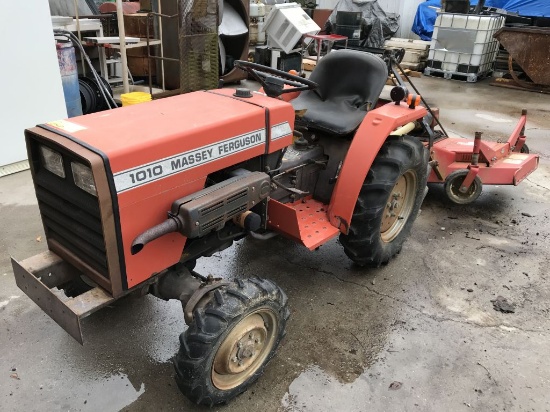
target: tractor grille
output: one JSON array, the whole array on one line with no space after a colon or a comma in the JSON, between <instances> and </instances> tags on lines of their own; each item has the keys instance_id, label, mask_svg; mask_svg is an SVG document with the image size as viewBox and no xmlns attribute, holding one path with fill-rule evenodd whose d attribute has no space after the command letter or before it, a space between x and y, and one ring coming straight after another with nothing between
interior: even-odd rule
<instances>
[{"instance_id":1,"label":"tractor grille","mask_svg":"<svg viewBox=\"0 0 550 412\"><path fill-rule=\"evenodd\" d=\"M43 167L40 162L39 147L42 144L33 139L31 146L31 154L35 172L34 177L36 194L47 238L56 242L83 262L92 268L103 277L108 279L108 265L98 198L77 187L74 182L71 167L71 162L76 162L88 165L86 161L56 145L50 143L46 145L62 155L65 174L65 179L55 175Z\"/></svg>"},{"instance_id":2,"label":"tractor grille","mask_svg":"<svg viewBox=\"0 0 550 412\"><path fill-rule=\"evenodd\" d=\"M458 162L462 162L471 163L473 158L473 154L471 153L457 153L456 156L456 161ZM487 162L488 164L488 160L480 153L480 155L478 161L481 163Z\"/></svg>"}]
</instances>

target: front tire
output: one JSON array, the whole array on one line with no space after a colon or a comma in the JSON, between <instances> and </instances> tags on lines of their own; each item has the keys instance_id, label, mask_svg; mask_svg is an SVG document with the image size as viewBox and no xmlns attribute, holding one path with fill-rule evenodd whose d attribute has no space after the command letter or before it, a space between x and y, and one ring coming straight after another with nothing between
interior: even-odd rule
<instances>
[{"instance_id":1,"label":"front tire","mask_svg":"<svg viewBox=\"0 0 550 412\"><path fill-rule=\"evenodd\" d=\"M177 383L182 393L195 403L210 406L227 402L244 391L261 376L266 365L274 355L279 344L286 332L286 324L289 314L286 295L278 286L269 280L255 278L253 279L239 280L234 284L214 290L206 304L198 305L194 312L194 321L180 337L180 349L174 361Z\"/></svg>"},{"instance_id":2,"label":"front tire","mask_svg":"<svg viewBox=\"0 0 550 412\"><path fill-rule=\"evenodd\" d=\"M377 267L386 263L401 250L403 244L410 232L413 223L417 216L425 194L428 171L428 153L424 146L417 138L410 136L389 137L380 150L368 173L356 203L348 234L339 236L345 252L359 266Z\"/></svg>"}]
</instances>

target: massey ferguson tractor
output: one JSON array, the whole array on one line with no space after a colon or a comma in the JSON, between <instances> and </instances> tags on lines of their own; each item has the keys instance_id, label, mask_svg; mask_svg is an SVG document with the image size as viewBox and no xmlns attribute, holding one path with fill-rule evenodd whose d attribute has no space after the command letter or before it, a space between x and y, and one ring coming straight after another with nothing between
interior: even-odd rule
<instances>
[{"instance_id":1,"label":"massey ferguson tractor","mask_svg":"<svg viewBox=\"0 0 550 412\"><path fill-rule=\"evenodd\" d=\"M17 285L66 331L82 344L81 319L131 293L181 301L187 328L180 337L181 346L174 360L177 384L183 393L196 403L210 405L226 402L247 389L261 374L282 340L289 315L285 293L271 280L251 278L227 282L216 273L205 276L194 271L196 260L224 249L246 236L266 241L278 233L314 250L337 236L350 259L360 266L379 267L399 253L423 202L429 176L452 174L456 167L438 163L432 145L439 137L432 127L436 119L401 85L391 91L392 102L378 100L388 76L388 63L373 54L350 50L333 51L320 61L308 79L245 61L235 63L262 84L261 91L222 89L197 92L37 126L25 132L35 190L49 251L19 262L11 259ZM536 167L536 155L526 155L513 164L517 183ZM478 151L476 166L471 155L462 166L467 172L477 166L473 182L487 166ZM465 174L453 189L461 194ZM517 131L516 141L524 137L521 127Z\"/></svg>"}]
</instances>

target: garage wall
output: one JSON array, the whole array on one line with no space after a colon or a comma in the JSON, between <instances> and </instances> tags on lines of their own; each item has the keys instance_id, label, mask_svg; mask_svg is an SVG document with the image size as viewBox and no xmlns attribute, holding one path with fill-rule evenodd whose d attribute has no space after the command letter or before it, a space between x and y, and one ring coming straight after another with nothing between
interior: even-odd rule
<instances>
[{"instance_id":1,"label":"garage wall","mask_svg":"<svg viewBox=\"0 0 550 412\"><path fill-rule=\"evenodd\" d=\"M378 0L378 2L384 11L392 13L396 13L400 15L400 28L396 34L396 37L415 39L419 39L411 30L416 12L419 4L423 3L426 0Z\"/></svg>"},{"instance_id":2,"label":"garage wall","mask_svg":"<svg viewBox=\"0 0 550 412\"><path fill-rule=\"evenodd\" d=\"M419 4L423 3L426 0L378 0L378 3L382 8L386 12L399 14L401 16L400 23L400 28L396 34L396 37L415 39L419 39L419 37L411 31L415 15ZM339 1L337 0L317 0L318 8L327 9L333 9Z\"/></svg>"},{"instance_id":3,"label":"garage wall","mask_svg":"<svg viewBox=\"0 0 550 412\"><path fill-rule=\"evenodd\" d=\"M0 122L1 126L0 139L0 176L4 174L5 166L27 159L23 133L24 129L40 123L67 117L49 10L48 1L11 1L9 5L9 10L2 20L0 27L0 35L4 42L2 53L3 57L0 61L0 77L2 84L0 102Z\"/></svg>"}]
</instances>

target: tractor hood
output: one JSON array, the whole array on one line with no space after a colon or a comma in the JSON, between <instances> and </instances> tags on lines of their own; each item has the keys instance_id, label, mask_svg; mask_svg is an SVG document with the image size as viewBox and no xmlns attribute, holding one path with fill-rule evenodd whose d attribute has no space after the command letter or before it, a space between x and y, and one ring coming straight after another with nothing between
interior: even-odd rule
<instances>
[{"instance_id":1,"label":"tractor hood","mask_svg":"<svg viewBox=\"0 0 550 412\"><path fill-rule=\"evenodd\" d=\"M98 113L49 123L26 132L31 167L38 165L38 174L33 175L37 189L41 191L44 177L53 182L45 188L46 194L55 192L60 201L54 204L61 214L45 203L41 209L49 246L51 250L85 272L103 287L115 294L137 285L179 261L187 238L178 233L168 234L150 243L144 251L134 256L130 252L133 240L143 232L165 221L173 201L202 190L209 174L291 145L295 111L289 103L257 93L247 98L236 98L234 90L226 89L191 93ZM80 226L80 214L88 204L96 208L93 217L104 229L95 231L104 238L67 234L66 238L60 238L59 233L65 233L66 220ZM41 163L38 147L42 145L48 146L63 157L66 172L63 178L39 171ZM91 166L100 213L89 195L76 184L74 170L69 169L69 164L86 163ZM50 211L61 224L48 220ZM70 202L72 195L79 202L76 207ZM97 249L89 244L95 238ZM95 253L91 258L85 250ZM90 264L95 265L98 269L90 269ZM66 218L69 213L74 218Z\"/></svg>"},{"instance_id":2,"label":"tractor hood","mask_svg":"<svg viewBox=\"0 0 550 412\"><path fill-rule=\"evenodd\" d=\"M125 193L140 189L141 198L157 194L160 190L200 179L215 171L265 153L270 153L291 144L294 114L291 104L270 98L260 93L253 93L251 98L236 98L232 89L211 91L201 91L60 121L51 122L46 125L103 154L109 160L121 208L133 199ZM177 178L177 182L169 178Z\"/></svg>"}]
</instances>

